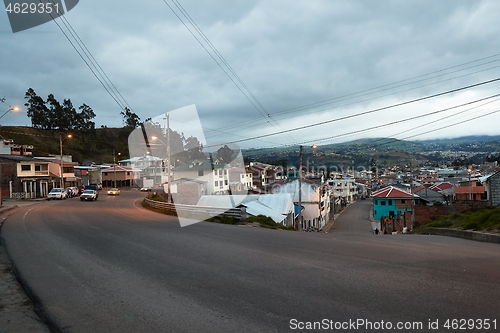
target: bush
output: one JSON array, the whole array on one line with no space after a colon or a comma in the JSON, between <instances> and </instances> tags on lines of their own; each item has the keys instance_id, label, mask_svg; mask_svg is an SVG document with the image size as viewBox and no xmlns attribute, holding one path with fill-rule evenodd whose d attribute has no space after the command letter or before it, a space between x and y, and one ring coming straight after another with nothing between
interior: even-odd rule
<instances>
[{"instance_id":1,"label":"bush","mask_svg":"<svg viewBox=\"0 0 500 333\"><path fill-rule=\"evenodd\" d=\"M246 220L249 222L255 222L259 223L262 227L275 229L278 228L283 228L283 225L281 224L276 223L269 217L263 215L260 215L256 216L252 216Z\"/></svg>"},{"instance_id":2,"label":"bush","mask_svg":"<svg viewBox=\"0 0 500 333\"><path fill-rule=\"evenodd\" d=\"M488 208L473 212L469 212L461 214L456 214L440 217L434 220L428 221L421 225L424 227L453 228L465 230L488 231L500 232L500 208Z\"/></svg>"}]
</instances>

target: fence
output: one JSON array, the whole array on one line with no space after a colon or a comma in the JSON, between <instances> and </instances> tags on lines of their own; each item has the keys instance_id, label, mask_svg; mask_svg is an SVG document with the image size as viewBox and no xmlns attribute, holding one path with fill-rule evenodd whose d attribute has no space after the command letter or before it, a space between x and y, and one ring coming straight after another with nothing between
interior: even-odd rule
<instances>
[{"instance_id":1,"label":"fence","mask_svg":"<svg viewBox=\"0 0 500 333\"><path fill-rule=\"evenodd\" d=\"M224 216L233 218L241 220L246 214L244 210L239 208L231 208L200 206L190 205L176 204L165 202L156 201L145 198L145 203L151 207L162 210L166 210L175 211L178 217L179 216L187 218L205 220L217 216Z\"/></svg>"},{"instance_id":2,"label":"fence","mask_svg":"<svg viewBox=\"0 0 500 333\"><path fill-rule=\"evenodd\" d=\"M32 192L13 192L11 197L14 199L35 199L36 197L36 193Z\"/></svg>"}]
</instances>

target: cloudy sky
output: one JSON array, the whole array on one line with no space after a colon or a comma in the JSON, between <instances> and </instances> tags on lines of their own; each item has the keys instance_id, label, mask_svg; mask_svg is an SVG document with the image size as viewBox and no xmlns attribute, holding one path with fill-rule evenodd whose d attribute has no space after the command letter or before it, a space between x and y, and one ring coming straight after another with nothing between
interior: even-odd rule
<instances>
[{"instance_id":1,"label":"cloudy sky","mask_svg":"<svg viewBox=\"0 0 500 333\"><path fill-rule=\"evenodd\" d=\"M500 8L499 1L277 1L187 1L183 0L109 1L84 0L57 22L86 59L67 27L72 27L117 90L106 91L54 21L13 34L6 13L0 13L0 98L5 96L7 104L0 104L0 112L12 105L24 105L24 93L31 87L44 99L51 93L60 101L70 98L76 107L86 102L97 113L96 126L119 127L123 125L120 108L127 104L143 120L192 104L196 106L208 142L237 142L241 147L264 147L311 143L326 144L368 137L391 137L415 140L452 137L474 134L499 135L500 103L497 98L483 99L499 93L500 81L480 84L500 77L500 25L497 18ZM0 125L30 125L30 119L22 114L7 113L0 121ZM481 85L429 98L424 98L476 84ZM214 48L196 31L197 26Z\"/></svg>"}]
</instances>

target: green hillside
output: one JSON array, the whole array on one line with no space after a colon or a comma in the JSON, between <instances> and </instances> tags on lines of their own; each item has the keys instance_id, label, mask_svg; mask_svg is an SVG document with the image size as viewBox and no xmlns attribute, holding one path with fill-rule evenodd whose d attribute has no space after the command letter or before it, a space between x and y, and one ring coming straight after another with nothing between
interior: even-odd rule
<instances>
[{"instance_id":1,"label":"green hillside","mask_svg":"<svg viewBox=\"0 0 500 333\"><path fill-rule=\"evenodd\" d=\"M81 164L88 161L92 161L98 163L113 162L113 149L116 153L121 152L120 159L124 159L129 157L128 146L128 137L132 130L131 128L103 128L87 131L76 131L68 132L64 131L35 129L30 127L10 126L0 126L0 136L6 139L11 139L17 144L34 145L33 156L47 156L51 154L59 155L59 138L72 134L72 138L67 138L63 144L63 154L73 156L73 160Z\"/></svg>"}]
</instances>

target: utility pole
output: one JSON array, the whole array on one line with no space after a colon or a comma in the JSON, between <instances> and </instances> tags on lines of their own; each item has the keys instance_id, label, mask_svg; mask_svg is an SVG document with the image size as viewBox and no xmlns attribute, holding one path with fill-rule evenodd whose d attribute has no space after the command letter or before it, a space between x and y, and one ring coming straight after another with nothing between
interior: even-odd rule
<instances>
[{"instance_id":1,"label":"utility pole","mask_svg":"<svg viewBox=\"0 0 500 333\"><path fill-rule=\"evenodd\" d=\"M303 147L304 146L300 145L299 150L299 160L298 179L299 187L298 191L299 197L299 209L298 220L296 229L299 231L301 230L302 214L302 174L303 154Z\"/></svg>"},{"instance_id":2,"label":"utility pole","mask_svg":"<svg viewBox=\"0 0 500 333\"><path fill-rule=\"evenodd\" d=\"M169 201L169 202L173 201L170 199L170 134L169 119L169 115L167 112L166 116L167 120L167 198Z\"/></svg>"}]
</instances>

